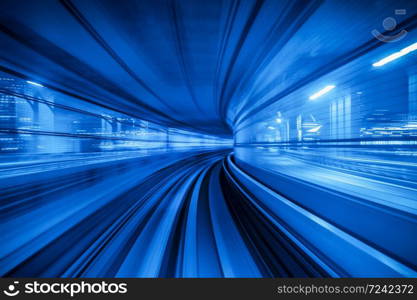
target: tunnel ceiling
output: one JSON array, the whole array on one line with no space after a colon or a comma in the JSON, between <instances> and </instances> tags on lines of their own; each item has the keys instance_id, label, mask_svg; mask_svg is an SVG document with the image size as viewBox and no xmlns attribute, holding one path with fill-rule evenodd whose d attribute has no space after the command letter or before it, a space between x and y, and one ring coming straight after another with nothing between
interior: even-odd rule
<instances>
[{"instance_id":1,"label":"tunnel ceiling","mask_svg":"<svg viewBox=\"0 0 417 300\"><path fill-rule=\"evenodd\" d=\"M181 127L223 136L230 134L233 128L273 101L278 101L281 96L347 62L358 54L379 45L369 32L381 24L381 12L417 5L415 1L320 1L231 1L183 1L137 0L121 5L121 1L50 0L30 1L2 0L0 4L1 18L0 33L3 44L0 48L1 70L29 79L37 81L50 88L59 90L81 99L106 106L133 116L171 126ZM410 22L415 16L404 15L397 18L400 22Z\"/></svg>"}]
</instances>

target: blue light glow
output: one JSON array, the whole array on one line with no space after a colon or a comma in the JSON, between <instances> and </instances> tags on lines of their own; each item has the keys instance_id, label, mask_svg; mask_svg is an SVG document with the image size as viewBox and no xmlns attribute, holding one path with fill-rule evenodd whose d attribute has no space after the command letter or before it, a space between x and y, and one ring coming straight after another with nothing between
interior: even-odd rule
<instances>
[{"instance_id":1,"label":"blue light glow","mask_svg":"<svg viewBox=\"0 0 417 300\"><path fill-rule=\"evenodd\" d=\"M408 54L417 50L417 43L415 43L405 48L386 57L372 64L375 67L379 67L383 66Z\"/></svg>"},{"instance_id":2,"label":"blue light glow","mask_svg":"<svg viewBox=\"0 0 417 300\"><path fill-rule=\"evenodd\" d=\"M26 81L27 83L38 87L44 87L42 84L31 81Z\"/></svg>"},{"instance_id":3,"label":"blue light glow","mask_svg":"<svg viewBox=\"0 0 417 300\"><path fill-rule=\"evenodd\" d=\"M315 93L309 97L310 100L314 100L326 94L332 90L337 86L334 85L329 85L325 87L321 90Z\"/></svg>"}]
</instances>

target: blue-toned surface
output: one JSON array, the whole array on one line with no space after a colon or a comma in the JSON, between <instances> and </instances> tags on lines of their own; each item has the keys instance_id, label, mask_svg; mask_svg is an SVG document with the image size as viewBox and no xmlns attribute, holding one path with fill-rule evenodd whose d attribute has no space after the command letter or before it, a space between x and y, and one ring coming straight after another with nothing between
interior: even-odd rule
<instances>
[{"instance_id":1,"label":"blue-toned surface","mask_svg":"<svg viewBox=\"0 0 417 300\"><path fill-rule=\"evenodd\" d=\"M417 2L409 0L392 1L284 0L125 0L45 0L41 1L1 0L0 11L0 275L4 277L417 277Z\"/></svg>"}]
</instances>

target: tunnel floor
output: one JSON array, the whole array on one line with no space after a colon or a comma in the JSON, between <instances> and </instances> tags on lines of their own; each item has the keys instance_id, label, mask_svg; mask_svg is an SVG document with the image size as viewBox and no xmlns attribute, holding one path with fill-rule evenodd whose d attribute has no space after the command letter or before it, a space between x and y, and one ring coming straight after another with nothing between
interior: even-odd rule
<instances>
[{"instance_id":1,"label":"tunnel floor","mask_svg":"<svg viewBox=\"0 0 417 300\"><path fill-rule=\"evenodd\" d=\"M164 158L165 167L159 158L157 166L153 157L129 160L129 164L117 161L85 170L71 170L71 175L59 175L63 171L52 170L56 179L45 183L33 181L16 185L2 191L2 195L10 195L2 203L2 218L13 230L7 233L9 242L8 247L2 248L1 270L5 276L20 277L285 277L326 276L326 272L271 223L264 219L262 215L240 191L235 181L228 177L223 168L225 158L231 151L224 150L189 154L183 158L173 157ZM72 209L63 209L64 205Z\"/></svg>"},{"instance_id":2,"label":"tunnel floor","mask_svg":"<svg viewBox=\"0 0 417 300\"><path fill-rule=\"evenodd\" d=\"M374 268L385 268L385 272L414 274L415 262L410 248L401 247L401 237L386 231L378 233L380 221L412 236L415 224L412 202L407 206L406 196L414 186L405 179L384 189L385 194L389 187L405 203L401 206L373 198L361 193L355 182L371 181L376 187L387 184L382 165L376 165L373 177L359 173L362 166L350 161L317 161L315 154L286 150L277 157L275 148L245 148L235 149L167 151L163 149L149 153L114 156L91 154L67 164L65 157L59 156L35 163L23 159L21 166L10 169L6 162L2 168L10 170L1 175L1 214L7 242L1 249L0 272L8 277L235 277L347 277L353 273L373 275L374 270L355 266L356 256L370 261ZM339 243L342 248L335 253L345 252L344 264L332 260L334 250L323 248L323 243ZM240 151L241 158L256 151L251 164L236 160L233 154ZM372 213L374 218L367 223L358 223L356 218L363 219ZM351 181L351 185L338 186L340 178ZM335 175L332 185L319 182ZM341 189L354 186L354 192ZM398 173L404 170L398 161Z\"/></svg>"}]
</instances>

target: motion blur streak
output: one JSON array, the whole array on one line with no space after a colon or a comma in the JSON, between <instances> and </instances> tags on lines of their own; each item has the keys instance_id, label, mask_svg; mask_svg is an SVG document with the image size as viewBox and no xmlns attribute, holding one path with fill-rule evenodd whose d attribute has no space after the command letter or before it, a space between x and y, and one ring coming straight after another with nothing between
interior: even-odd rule
<instances>
[{"instance_id":1,"label":"motion blur streak","mask_svg":"<svg viewBox=\"0 0 417 300\"><path fill-rule=\"evenodd\" d=\"M40 1L0 0L0 275L9 277L417 277L417 50L417 1L400 0L263 0L44 0Z\"/></svg>"}]
</instances>

